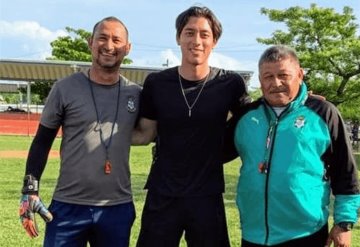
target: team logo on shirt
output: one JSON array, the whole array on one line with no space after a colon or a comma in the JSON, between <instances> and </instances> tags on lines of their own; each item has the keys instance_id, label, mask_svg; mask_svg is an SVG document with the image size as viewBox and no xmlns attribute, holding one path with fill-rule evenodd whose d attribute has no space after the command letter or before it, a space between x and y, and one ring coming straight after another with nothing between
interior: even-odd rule
<instances>
[{"instance_id":1,"label":"team logo on shirt","mask_svg":"<svg viewBox=\"0 0 360 247\"><path fill-rule=\"evenodd\" d=\"M305 117L303 116L298 116L294 123L295 127L300 128L302 128L305 124Z\"/></svg>"},{"instance_id":2,"label":"team logo on shirt","mask_svg":"<svg viewBox=\"0 0 360 247\"><path fill-rule=\"evenodd\" d=\"M127 102L127 108L128 112L133 113L136 111L135 100L136 99L132 96L129 96Z\"/></svg>"}]
</instances>

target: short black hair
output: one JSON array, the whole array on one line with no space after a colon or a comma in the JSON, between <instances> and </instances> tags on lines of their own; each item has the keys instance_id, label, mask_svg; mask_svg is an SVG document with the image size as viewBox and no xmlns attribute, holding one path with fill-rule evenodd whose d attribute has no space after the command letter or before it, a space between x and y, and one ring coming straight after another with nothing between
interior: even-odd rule
<instances>
[{"instance_id":1,"label":"short black hair","mask_svg":"<svg viewBox=\"0 0 360 247\"><path fill-rule=\"evenodd\" d=\"M279 61L283 59L289 58L289 57L293 59L300 65L300 63L297 55L295 50L288 46L284 45L275 45L266 49L261 56L258 65L259 69L263 63L270 62L275 62Z\"/></svg>"},{"instance_id":2,"label":"short black hair","mask_svg":"<svg viewBox=\"0 0 360 247\"><path fill-rule=\"evenodd\" d=\"M125 29L127 37L129 36L128 30L124 23L116 17L112 16L108 16L110 17L106 17L96 23L93 28L93 33L92 31L91 37L93 37L99 25L103 23L104 22L109 22L107 21L111 22L112 21L120 23Z\"/></svg>"},{"instance_id":3,"label":"short black hair","mask_svg":"<svg viewBox=\"0 0 360 247\"><path fill-rule=\"evenodd\" d=\"M176 27L176 37L179 38L183 29L188 22L191 17L202 17L206 18L209 22L213 33L214 40L217 41L220 39L222 32L222 26L220 22L212 11L208 8L204 6L203 7L199 6L192 6L178 15L175 25Z\"/></svg>"}]
</instances>

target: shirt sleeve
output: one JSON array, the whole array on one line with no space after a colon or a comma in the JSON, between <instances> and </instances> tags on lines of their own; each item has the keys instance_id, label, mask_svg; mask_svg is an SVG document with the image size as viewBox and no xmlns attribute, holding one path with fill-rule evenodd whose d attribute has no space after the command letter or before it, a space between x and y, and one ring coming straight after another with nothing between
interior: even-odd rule
<instances>
[{"instance_id":1,"label":"shirt sleeve","mask_svg":"<svg viewBox=\"0 0 360 247\"><path fill-rule=\"evenodd\" d=\"M149 74L145 80L144 83L143 88L140 99L140 117L146 118L148 119L155 120L157 119L157 115L154 104L154 93L155 93L153 89L154 85L154 76L153 74Z\"/></svg>"},{"instance_id":2,"label":"shirt sleeve","mask_svg":"<svg viewBox=\"0 0 360 247\"><path fill-rule=\"evenodd\" d=\"M36 134L32 142L29 152L26 164L25 176L31 174L39 180L40 180L42 174L45 168L49 153L50 149L58 131L58 129L51 129L44 126L40 124Z\"/></svg>"},{"instance_id":3,"label":"shirt sleeve","mask_svg":"<svg viewBox=\"0 0 360 247\"><path fill-rule=\"evenodd\" d=\"M59 84L59 82L56 82L52 88L47 98L45 106L42 113L40 121L41 125L42 125L48 128L54 129L58 129L61 125L63 120L64 114L63 100Z\"/></svg>"},{"instance_id":4,"label":"shirt sleeve","mask_svg":"<svg viewBox=\"0 0 360 247\"><path fill-rule=\"evenodd\" d=\"M327 108L326 119L329 127L331 138L331 144L326 157L326 163L328 164L330 171L330 181L332 192L335 197L334 208L334 219L335 223L344 222L356 222L358 217L357 212L360 206L360 193L356 162L352 152L350 141L346 134L346 128L339 112L334 106L330 105Z\"/></svg>"},{"instance_id":5,"label":"shirt sleeve","mask_svg":"<svg viewBox=\"0 0 360 247\"><path fill-rule=\"evenodd\" d=\"M230 108L231 114L231 118L229 118L226 124L224 139L224 143L222 153L222 162L225 163L229 162L239 156L235 147L234 141L234 137L235 129L237 123L240 115L245 105L251 102L251 99L248 93L246 84L242 77L238 74L234 73L234 81L233 86L234 84L236 89L232 90L234 94L234 99Z\"/></svg>"},{"instance_id":6,"label":"shirt sleeve","mask_svg":"<svg viewBox=\"0 0 360 247\"><path fill-rule=\"evenodd\" d=\"M247 86L244 80L240 75L236 74L235 80L236 80L235 86L236 84L236 88L234 91L235 94L233 104L232 102L231 108L230 110L233 115L239 115L240 112L243 106L251 102L252 101L251 98L248 93Z\"/></svg>"}]
</instances>

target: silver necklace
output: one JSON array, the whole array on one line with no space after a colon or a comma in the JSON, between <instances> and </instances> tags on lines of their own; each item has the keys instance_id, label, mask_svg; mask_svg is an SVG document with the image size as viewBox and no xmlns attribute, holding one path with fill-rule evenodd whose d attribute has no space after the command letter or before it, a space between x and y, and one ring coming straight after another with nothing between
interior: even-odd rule
<instances>
[{"instance_id":1,"label":"silver necklace","mask_svg":"<svg viewBox=\"0 0 360 247\"><path fill-rule=\"evenodd\" d=\"M196 97L192 104L191 105L189 104L185 94L184 89L183 87L180 73L178 73L179 82L182 94L184 98L186 104L188 108L188 116L191 117L192 109L195 105L199 98L208 80L210 72L209 72L206 77L205 80L202 85L199 92Z\"/></svg>"}]
</instances>

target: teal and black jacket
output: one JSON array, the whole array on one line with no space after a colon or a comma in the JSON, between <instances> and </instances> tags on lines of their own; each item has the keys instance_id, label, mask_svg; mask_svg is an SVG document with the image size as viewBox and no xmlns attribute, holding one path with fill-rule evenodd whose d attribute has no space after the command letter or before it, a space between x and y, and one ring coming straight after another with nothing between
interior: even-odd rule
<instances>
[{"instance_id":1,"label":"teal and black jacket","mask_svg":"<svg viewBox=\"0 0 360 247\"><path fill-rule=\"evenodd\" d=\"M295 100L289 104L279 117L263 98L246 106L240 114L236 125L234 143L242 162L237 190L237 203L240 213L242 236L247 241L264 245L273 245L301 237L308 236L318 231L328 222L330 198L331 193L335 196L334 209L334 222L357 222L357 211L360 205L359 186L357 176L357 170L351 147L342 118L335 106L328 102L308 95L306 85L302 83L299 94Z\"/></svg>"}]
</instances>

